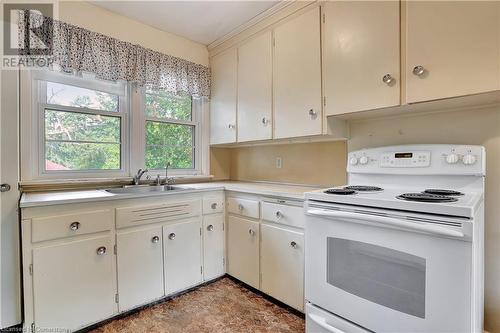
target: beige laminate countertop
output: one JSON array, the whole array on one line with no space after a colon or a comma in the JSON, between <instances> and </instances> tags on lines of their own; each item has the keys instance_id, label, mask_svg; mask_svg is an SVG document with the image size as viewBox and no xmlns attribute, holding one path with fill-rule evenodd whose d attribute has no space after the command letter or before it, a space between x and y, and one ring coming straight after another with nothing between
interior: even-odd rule
<instances>
[{"instance_id":1,"label":"beige laminate countertop","mask_svg":"<svg viewBox=\"0 0 500 333\"><path fill-rule=\"evenodd\" d=\"M300 186L276 183L256 182L225 181L223 182L210 182L189 184L175 185L185 189L181 191L156 192L138 193L114 194L101 189L96 190L66 191L37 192L31 193L24 193L21 198L20 203L21 208L45 206L73 203L78 203L139 198L154 196L167 196L179 194L194 193L206 191L221 190L240 192L259 195L280 197L284 198L300 200L304 200L304 193L319 189L318 187L310 186Z\"/></svg>"}]
</instances>

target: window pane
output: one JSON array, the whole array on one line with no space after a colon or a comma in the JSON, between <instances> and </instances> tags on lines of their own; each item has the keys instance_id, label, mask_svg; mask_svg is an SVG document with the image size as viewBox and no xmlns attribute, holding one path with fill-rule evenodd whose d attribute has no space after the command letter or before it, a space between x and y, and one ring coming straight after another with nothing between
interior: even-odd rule
<instances>
[{"instance_id":1,"label":"window pane","mask_svg":"<svg viewBox=\"0 0 500 333\"><path fill-rule=\"evenodd\" d=\"M146 124L146 145L161 145L182 147L189 146L193 146L194 126L165 123L148 121Z\"/></svg>"},{"instance_id":2,"label":"window pane","mask_svg":"<svg viewBox=\"0 0 500 333\"><path fill-rule=\"evenodd\" d=\"M116 117L96 115L52 110L45 110L45 139L50 140L87 141L100 142L109 142L120 143L120 118Z\"/></svg>"},{"instance_id":3,"label":"window pane","mask_svg":"<svg viewBox=\"0 0 500 333\"><path fill-rule=\"evenodd\" d=\"M192 103L191 96L187 95L176 95L165 92L147 92L145 95L145 112L148 117L182 120L186 120L188 121L192 120Z\"/></svg>"},{"instance_id":4,"label":"window pane","mask_svg":"<svg viewBox=\"0 0 500 333\"><path fill-rule=\"evenodd\" d=\"M79 143L57 142L46 142L45 163L45 169L48 171L75 170L116 170L120 169L120 144L98 143Z\"/></svg>"},{"instance_id":5,"label":"window pane","mask_svg":"<svg viewBox=\"0 0 500 333\"><path fill-rule=\"evenodd\" d=\"M46 102L50 104L56 104L65 106L82 107L93 109L108 111L118 111L118 102L119 100L118 95L111 94L94 90L87 89L53 82L47 82L46 96Z\"/></svg>"},{"instance_id":6,"label":"window pane","mask_svg":"<svg viewBox=\"0 0 500 333\"><path fill-rule=\"evenodd\" d=\"M166 165L167 161L170 162L170 168L175 169L194 169L194 147L179 147L157 146L146 146L146 167L151 170L155 170L164 169Z\"/></svg>"}]
</instances>

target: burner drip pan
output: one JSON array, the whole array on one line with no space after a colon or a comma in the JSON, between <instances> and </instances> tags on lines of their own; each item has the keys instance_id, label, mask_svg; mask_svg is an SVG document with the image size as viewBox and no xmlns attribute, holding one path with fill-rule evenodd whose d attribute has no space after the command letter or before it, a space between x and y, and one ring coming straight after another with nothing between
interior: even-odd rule
<instances>
[{"instance_id":1,"label":"burner drip pan","mask_svg":"<svg viewBox=\"0 0 500 333\"><path fill-rule=\"evenodd\" d=\"M355 190L347 189L329 189L323 192L327 194L344 195L351 195L356 194L356 192Z\"/></svg>"},{"instance_id":2,"label":"burner drip pan","mask_svg":"<svg viewBox=\"0 0 500 333\"><path fill-rule=\"evenodd\" d=\"M353 185L355 186L348 186L344 187L344 189L357 191L362 192L375 192L382 191L383 189L383 188L375 186Z\"/></svg>"},{"instance_id":3,"label":"burner drip pan","mask_svg":"<svg viewBox=\"0 0 500 333\"><path fill-rule=\"evenodd\" d=\"M456 191L452 190L440 189L426 189L423 193L439 195L450 196L459 196L463 195L463 193Z\"/></svg>"},{"instance_id":4,"label":"burner drip pan","mask_svg":"<svg viewBox=\"0 0 500 333\"><path fill-rule=\"evenodd\" d=\"M423 193L405 193L395 197L398 199L410 201L423 202L432 202L436 203L445 202L455 202L459 200L457 198L442 195Z\"/></svg>"}]
</instances>

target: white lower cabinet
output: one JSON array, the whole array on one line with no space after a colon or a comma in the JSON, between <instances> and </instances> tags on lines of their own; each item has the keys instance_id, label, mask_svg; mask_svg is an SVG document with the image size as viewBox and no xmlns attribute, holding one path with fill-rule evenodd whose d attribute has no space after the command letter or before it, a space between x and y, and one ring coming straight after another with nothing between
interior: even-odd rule
<instances>
[{"instance_id":1,"label":"white lower cabinet","mask_svg":"<svg viewBox=\"0 0 500 333\"><path fill-rule=\"evenodd\" d=\"M77 240L69 239L57 244L34 247L32 252L33 256L33 313L36 330L61 328L75 330L110 317L115 313L115 292L113 263L114 259L112 237L107 235Z\"/></svg>"},{"instance_id":2,"label":"white lower cabinet","mask_svg":"<svg viewBox=\"0 0 500 333\"><path fill-rule=\"evenodd\" d=\"M205 281L214 279L225 274L224 250L224 214L214 214L203 217L203 264L204 270L203 275Z\"/></svg>"},{"instance_id":3,"label":"white lower cabinet","mask_svg":"<svg viewBox=\"0 0 500 333\"><path fill-rule=\"evenodd\" d=\"M181 222L163 226L164 254L165 293L168 295L188 288L200 283L202 279L201 242L201 222L199 217Z\"/></svg>"},{"instance_id":4,"label":"white lower cabinet","mask_svg":"<svg viewBox=\"0 0 500 333\"><path fill-rule=\"evenodd\" d=\"M255 288L259 289L259 222L249 220L234 216L228 216L228 223L227 249L228 253L228 274Z\"/></svg>"},{"instance_id":5,"label":"white lower cabinet","mask_svg":"<svg viewBox=\"0 0 500 333\"><path fill-rule=\"evenodd\" d=\"M163 259L162 236L162 226L152 227L121 231L117 235L117 273L118 277L119 311L125 311L140 305L148 303L164 296Z\"/></svg>"},{"instance_id":6,"label":"white lower cabinet","mask_svg":"<svg viewBox=\"0 0 500 333\"><path fill-rule=\"evenodd\" d=\"M265 293L301 311L304 309L304 290L303 286L304 282L304 234L301 232L294 231L283 228L265 224L261 224L261 290Z\"/></svg>"}]
</instances>

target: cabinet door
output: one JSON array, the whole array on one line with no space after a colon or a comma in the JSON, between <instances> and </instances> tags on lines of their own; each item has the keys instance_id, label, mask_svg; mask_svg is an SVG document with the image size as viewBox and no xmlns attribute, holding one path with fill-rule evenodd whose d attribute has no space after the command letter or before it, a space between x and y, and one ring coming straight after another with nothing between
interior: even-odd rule
<instances>
[{"instance_id":1,"label":"cabinet door","mask_svg":"<svg viewBox=\"0 0 500 333\"><path fill-rule=\"evenodd\" d=\"M139 305L144 304L164 296L163 274L162 227L158 227L120 232L117 236L117 263L119 298L119 307L120 311L128 310Z\"/></svg>"},{"instance_id":2,"label":"cabinet door","mask_svg":"<svg viewBox=\"0 0 500 333\"><path fill-rule=\"evenodd\" d=\"M408 1L406 14L407 18L406 32L407 36L407 60L406 73L407 87L406 98L409 103L478 93L500 89L499 50L499 32L500 28L499 11L500 2L496 1Z\"/></svg>"},{"instance_id":3,"label":"cabinet door","mask_svg":"<svg viewBox=\"0 0 500 333\"><path fill-rule=\"evenodd\" d=\"M279 300L303 312L304 298L304 245L304 234L264 224L261 227L261 257L262 291Z\"/></svg>"},{"instance_id":4,"label":"cabinet door","mask_svg":"<svg viewBox=\"0 0 500 333\"><path fill-rule=\"evenodd\" d=\"M203 263L204 280L210 280L225 274L224 255L224 214L213 214L203 217L203 253L204 251L203 259Z\"/></svg>"},{"instance_id":5,"label":"cabinet door","mask_svg":"<svg viewBox=\"0 0 500 333\"><path fill-rule=\"evenodd\" d=\"M238 142L271 139L272 135L272 65L271 32L270 31L261 35L241 46L238 51Z\"/></svg>"},{"instance_id":6,"label":"cabinet door","mask_svg":"<svg viewBox=\"0 0 500 333\"><path fill-rule=\"evenodd\" d=\"M259 223L252 221L232 216L228 217L228 234L227 238L228 256L228 273L232 276L255 288L259 289Z\"/></svg>"},{"instance_id":7,"label":"cabinet door","mask_svg":"<svg viewBox=\"0 0 500 333\"><path fill-rule=\"evenodd\" d=\"M277 27L274 32L275 39L274 62L274 79L275 117L274 122L275 138L286 138L322 134L321 83L320 27L320 17L319 6Z\"/></svg>"},{"instance_id":8,"label":"cabinet door","mask_svg":"<svg viewBox=\"0 0 500 333\"><path fill-rule=\"evenodd\" d=\"M210 124L211 122L210 130L211 144L231 143L236 141L236 107L237 93L236 89L237 67L237 53L236 49L232 49L222 54L216 55L211 59L212 81L211 93Z\"/></svg>"},{"instance_id":9,"label":"cabinet door","mask_svg":"<svg viewBox=\"0 0 500 333\"><path fill-rule=\"evenodd\" d=\"M201 224L199 219L192 219L184 222L168 225L163 227L164 248L165 254L164 253L165 265L164 270L165 276L165 287L167 295L183 290L200 283L202 279L201 246Z\"/></svg>"},{"instance_id":10,"label":"cabinet door","mask_svg":"<svg viewBox=\"0 0 500 333\"><path fill-rule=\"evenodd\" d=\"M334 1L324 3L324 40L323 44L324 56L323 67L324 71L325 93L327 100L325 109L326 115L334 115L400 105L400 36L399 1Z\"/></svg>"},{"instance_id":11,"label":"cabinet door","mask_svg":"<svg viewBox=\"0 0 500 333\"><path fill-rule=\"evenodd\" d=\"M62 328L70 330L75 330L110 317L115 313L115 292L113 264L113 243L110 236L103 236L93 238L33 248L33 286L35 327L40 328Z\"/></svg>"}]
</instances>

